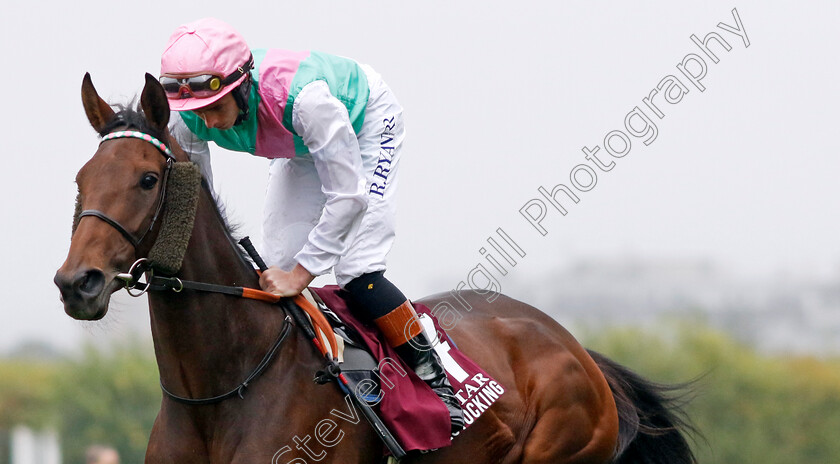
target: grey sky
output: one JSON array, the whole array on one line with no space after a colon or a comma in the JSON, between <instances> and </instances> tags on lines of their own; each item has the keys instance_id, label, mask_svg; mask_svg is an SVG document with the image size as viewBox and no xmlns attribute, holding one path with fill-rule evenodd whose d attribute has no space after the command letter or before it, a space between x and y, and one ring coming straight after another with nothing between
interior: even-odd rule
<instances>
[{"instance_id":1,"label":"grey sky","mask_svg":"<svg viewBox=\"0 0 840 464\"><path fill-rule=\"evenodd\" d=\"M521 297L513 282L544 277L575 260L619 256L714 259L739 275L758 277L782 273L832 276L840 263L840 224L835 213L840 190L836 141L840 95L836 84L840 4L824 1L802 5L712 1L676 8L672 2L465 2L269 2L264 6L213 1L181 7L174 2L127 3L101 2L6 2L0 15L2 58L4 168L0 188L3 205L0 350L34 337L69 347L84 333L108 333L109 321L92 328L65 317L51 278L67 254L76 172L95 150L97 138L84 117L79 92L83 72L90 71L100 94L111 102L124 102L141 89L144 71L157 74L161 49L175 26L202 16L218 16L239 29L253 47L312 49L348 56L373 66L395 91L406 111L408 134L401 183L398 241L390 256L389 276L412 298L453 288L483 258L479 252L495 229L501 226L527 253L501 284L503 291ZM624 128L624 117L636 106L654 116L642 101L665 76L674 75L688 83L676 66L689 52L703 55L688 36L718 32L733 48L728 52L713 44L721 62L708 64L704 93L691 85L679 104L660 103L665 118L654 119L659 135L648 147L633 136L631 152L622 158L612 158L602 150L605 134ZM215 184L233 216L258 243L267 161L214 149ZM608 173L596 169L598 183L568 207L567 217L548 209L541 236L518 212L537 192L565 183L576 164L588 163L580 148L602 146L599 156L616 164ZM715 26L721 22L735 26L731 9L736 7L751 44Z\"/></svg>"}]
</instances>

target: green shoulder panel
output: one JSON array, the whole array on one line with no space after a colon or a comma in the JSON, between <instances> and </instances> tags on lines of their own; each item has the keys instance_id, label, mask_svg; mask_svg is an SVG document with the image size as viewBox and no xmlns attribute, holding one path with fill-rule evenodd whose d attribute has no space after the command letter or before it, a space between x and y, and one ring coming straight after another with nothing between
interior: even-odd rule
<instances>
[{"instance_id":1,"label":"green shoulder panel","mask_svg":"<svg viewBox=\"0 0 840 464\"><path fill-rule=\"evenodd\" d=\"M291 82L286 106L283 118L283 126L297 136L292 125L292 110L295 100L301 89L308 84L317 80L324 80L328 85L331 92L347 109L354 130L358 135L364 122L365 110L370 92L366 76L363 69L353 60L346 58L314 51L300 63L298 70ZM298 147L299 136L295 138L296 150Z\"/></svg>"}]
</instances>

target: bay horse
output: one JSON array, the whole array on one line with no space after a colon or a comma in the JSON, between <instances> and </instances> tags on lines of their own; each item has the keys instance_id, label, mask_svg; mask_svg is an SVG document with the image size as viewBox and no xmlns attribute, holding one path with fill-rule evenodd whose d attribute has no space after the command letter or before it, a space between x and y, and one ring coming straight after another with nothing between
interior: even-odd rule
<instances>
[{"instance_id":1,"label":"bay horse","mask_svg":"<svg viewBox=\"0 0 840 464\"><path fill-rule=\"evenodd\" d=\"M198 398L217 396L247 376L273 344L280 344L275 358L248 387L246 395L209 405L181 404L165 394L148 443L146 463L382 463L382 443L335 387L313 385L312 376L324 363L301 331L293 327L277 305L228 295L185 290L149 293L152 334L162 387L183 397ZM428 453L410 453L402 463L495 463L554 464L649 463L678 464L696 462L686 438L690 429L666 386L651 383L598 353L586 351L572 335L550 317L527 304L502 296L490 304L479 294L462 293L473 309L448 333L460 348L506 388L506 393L447 447ZM127 108L116 112L99 97L88 74L83 80L82 99L89 122L105 139L76 176L79 192L78 214L67 258L54 277L67 315L79 320L99 320L107 314L111 294L124 286L118 277L139 258L147 257L161 231L157 215L171 203L164 193L170 162L188 162L188 157L168 133L169 106L162 88L154 77L147 74L138 109ZM193 225L176 278L259 289L257 273L239 250L206 182L201 182ZM418 301L432 308L444 298L442 293ZM139 131L140 137L111 137L118 131ZM168 146L172 155L161 156L161 144ZM281 344L276 337L288 331Z\"/></svg>"}]
</instances>

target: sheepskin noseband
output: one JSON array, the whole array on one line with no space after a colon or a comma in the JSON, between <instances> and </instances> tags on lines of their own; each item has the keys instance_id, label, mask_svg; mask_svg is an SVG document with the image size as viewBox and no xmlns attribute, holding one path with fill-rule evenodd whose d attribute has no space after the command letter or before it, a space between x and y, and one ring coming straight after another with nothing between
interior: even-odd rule
<instances>
[{"instance_id":1,"label":"sheepskin noseband","mask_svg":"<svg viewBox=\"0 0 840 464\"><path fill-rule=\"evenodd\" d=\"M177 162L173 165L166 194L163 220L157 239L150 252L148 257L155 269L165 274L175 274L180 270L193 229L197 208L202 177L199 167L193 162Z\"/></svg>"}]
</instances>

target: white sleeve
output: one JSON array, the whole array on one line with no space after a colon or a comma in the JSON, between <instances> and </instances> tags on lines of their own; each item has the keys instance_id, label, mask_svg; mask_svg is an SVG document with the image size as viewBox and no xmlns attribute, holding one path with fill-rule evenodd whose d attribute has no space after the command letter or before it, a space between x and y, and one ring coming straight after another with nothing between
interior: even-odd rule
<instances>
[{"instance_id":1,"label":"white sleeve","mask_svg":"<svg viewBox=\"0 0 840 464\"><path fill-rule=\"evenodd\" d=\"M307 85L299 92L292 109L292 126L302 138L310 152L322 185L322 190L326 197L326 202L318 223L310 233L306 244L295 257L296 261L315 276L327 273L349 249L357 234L359 225L367 207L367 197L365 193L366 179L363 173L360 148L345 106L331 94L325 81L316 81Z\"/></svg>"},{"instance_id":2,"label":"white sleeve","mask_svg":"<svg viewBox=\"0 0 840 464\"><path fill-rule=\"evenodd\" d=\"M213 181L209 147L207 142L200 139L191 132L177 111L171 111L168 127L171 135L181 147L189 156L191 161L195 162L199 167L203 176L207 179L209 186L213 188Z\"/></svg>"}]
</instances>

